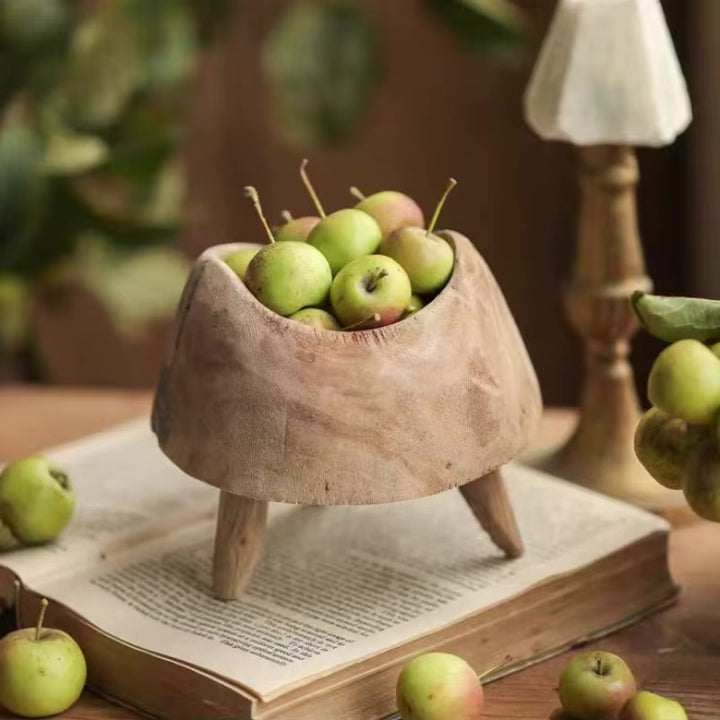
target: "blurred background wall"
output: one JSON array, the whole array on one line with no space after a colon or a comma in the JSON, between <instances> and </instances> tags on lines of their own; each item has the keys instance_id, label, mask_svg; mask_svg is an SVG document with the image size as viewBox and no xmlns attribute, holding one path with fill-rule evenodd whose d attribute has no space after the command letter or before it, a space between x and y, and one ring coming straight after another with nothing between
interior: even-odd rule
<instances>
[{"instance_id":1,"label":"blurred background wall","mask_svg":"<svg viewBox=\"0 0 720 720\"><path fill-rule=\"evenodd\" d=\"M522 120L522 95L555 2L517 0L528 21L521 52L499 58L467 52L452 33L416 0L365 0L380 27L384 55L382 80L348 143L308 150L288 141L279 128L275 100L260 61L266 39L290 3L283 0L242 0L230 15L220 38L203 59L191 97L184 151L189 177L188 195L181 205L187 223L179 243L191 257L214 243L258 240L261 234L255 217L242 196L242 186L251 183L259 188L267 214L278 219L282 208L302 215L312 210L296 174L301 157L310 156L312 176L327 208L349 204L348 186L355 184L367 192L391 188L405 191L431 209L451 174L460 184L447 205L441 224L462 231L474 240L500 282L533 358L548 404L574 404L582 365L578 343L564 323L560 303L562 286L570 271L575 228L575 164L571 147L540 142ZM697 122L673 147L641 152L640 215L649 273L662 293L719 292L720 276L708 269L714 231L720 218L711 182L720 172L707 158L709 137L716 128L712 86L719 66L720 15L715 0L664 0L663 4L696 105ZM91 349L70 355L65 364L65 381L135 385L149 384L154 375L152 360L140 370L138 348L114 349L106 338L100 366L112 372L77 371ZM639 385L643 385L656 347L647 337L638 337L634 357ZM83 345L88 326L103 324L86 314L82 321L72 320L79 337L68 339L66 330L55 328L54 345ZM5 376L28 376L27 354ZM142 342L156 346L161 332L156 326Z\"/></svg>"}]
</instances>

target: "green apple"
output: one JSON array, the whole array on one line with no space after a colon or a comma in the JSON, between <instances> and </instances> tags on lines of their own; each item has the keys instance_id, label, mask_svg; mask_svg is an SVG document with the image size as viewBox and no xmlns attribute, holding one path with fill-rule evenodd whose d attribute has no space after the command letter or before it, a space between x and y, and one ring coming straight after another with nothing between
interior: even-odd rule
<instances>
[{"instance_id":1,"label":"green apple","mask_svg":"<svg viewBox=\"0 0 720 720\"><path fill-rule=\"evenodd\" d=\"M452 654L436 652L421 655L409 661L404 667L397 682L396 694L398 710L402 720L481 720L484 701L484 694L482 685L475 671L465 660Z\"/></svg>"},{"instance_id":2,"label":"green apple","mask_svg":"<svg viewBox=\"0 0 720 720\"><path fill-rule=\"evenodd\" d=\"M370 255L358 258L347 265L340 271L333 281L330 292L331 303L335 315L344 327L361 325L365 328L379 327L393 323L401 318L410 301L411 295L410 281L401 266L389 257L378 255Z\"/></svg>"},{"instance_id":3,"label":"green apple","mask_svg":"<svg viewBox=\"0 0 720 720\"><path fill-rule=\"evenodd\" d=\"M9 463L0 474L0 520L13 537L23 544L39 544L51 541L59 536L71 520L75 507L75 496L69 476L66 471L47 459L39 456L32 456Z\"/></svg>"},{"instance_id":4,"label":"green apple","mask_svg":"<svg viewBox=\"0 0 720 720\"><path fill-rule=\"evenodd\" d=\"M275 229L274 235L277 242L293 241L298 242L306 242L310 233L320 221L319 217L310 216L297 218L292 217L289 212L284 211L283 216L285 223L280 227Z\"/></svg>"},{"instance_id":5,"label":"green apple","mask_svg":"<svg viewBox=\"0 0 720 720\"><path fill-rule=\"evenodd\" d=\"M424 215L421 209L413 199L402 193L395 191L382 191L366 197L354 186L350 192L361 201L354 207L368 214L377 222L384 238L396 230L406 227L425 227Z\"/></svg>"},{"instance_id":6,"label":"green apple","mask_svg":"<svg viewBox=\"0 0 720 720\"><path fill-rule=\"evenodd\" d=\"M253 247L240 249L234 252L225 258L226 263L235 273L240 279L244 280L248 265L253 258L263 246L261 245L254 245Z\"/></svg>"},{"instance_id":7,"label":"green apple","mask_svg":"<svg viewBox=\"0 0 720 720\"><path fill-rule=\"evenodd\" d=\"M326 300L332 281L331 269L326 259L320 251L306 243L288 241L276 243L265 247L251 260L246 272L245 282L250 291L265 306L283 316L290 316L302 308L322 305Z\"/></svg>"},{"instance_id":8,"label":"green apple","mask_svg":"<svg viewBox=\"0 0 720 720\"><path fill-rule=\"evenodd\" d=\"M689 462L683 489L686 500L694 512L702 518L715 522L720 522L720 453L714 444L709 443L695 450Z\"/></svg>"},{"instance_id":9,"label":"green apple","mask_svg":"<svg viewBox=\"0 0 720 720\"><path fill-rule=\"evenodd\" d=\"M424 307L424 302L418 295L412 294L404 313L404 317L408 317L414 314Z\"/></svg>"},{"instance_id":10,"label":"green apple","mask_svg":"<svg viewBox=\"0 0 720 720\"><path fill-rule=\"evenodd\" d=\"M705 426L689 426L684 420L670 417L656 408L651 408L640 421L635 434L635 451L638 458L645 468L661 485L674 490L682 489L685 479L688 465L692 452L701 444L710 440L710 433Z\"/></svg>"},{"instance_id":11,"label":"green apple","mask_svg":"<svg viewBox=\"0 0 720 720\"><path fill-rule=\"evenodd\" d=\"M654 364L648 380L648 396L653 405L672 417L677 417L691 424L709 424L720 407L720 359L708 347L696 340L686 339L674 343L661 352Z\"/></svg>"},{"instance_id":12,"label":"green apple","mask_svg":"<svg viewBox=\"0 0 720 720\"><path fill-rule=\"evenodd\" d=\"M630 669L620 657L609 652L591 651L575 657L563 669L559 683L559 695L563 709L572 716L584 720L609 720L617 718L620 711L636 693L636 682Z\"/></svg>"},{"instance_id":13,"label":"green apple","mask_svg":"<svg viewBox=\"0 0 720 720\"><path fill-rule=\"evenodd\" d=\"M308 243L322 252L329 262L333 275L337 274L343 267L353 260L374 253L378 248L382 240L382 231L376 221L366 213L356 209L343 209L329 215L326 214L307 173L308 159L304 159L300 171L301 178L322 220L312 230L307 239Z\"/></svg>"},{"instance_id":14,"label":"green apple","mask_svg":"<svg viewBox=\"0 0 720 720\"><path fill-rule=\"evenodd\" d=\"M681 705L675 701L647 691L640 691L625 706L621 714L622 720L687 720L687 714Z\"/></svg>"},{"instance_id":15,"label":"green apple","mask_svg":"<svg viewBox=\"0 0 720 720\"><path fill-rule=\"evenodd\" d=\"M442 289L452 274L455 261L454 252L450 244L433 232L443 206L448 195L457 183L451 179L436 209L428 229L413 227L404 227L395 231L383 240L379 252L396 260L406 271L410 279L413 292L421 294L433 293Z\"/></svg>"},{"instance_id":16,"label":"green apple","mask_svg":"<svg viewBox=\"0 0 720 720\"><path fill-rule=\"evenodd\" d=\"M75 703L82 692L86 679L87 670L84 656L78 644L65 632L55 629L47 629L42 627L47 600L43 600L37 627L18 630L4 637L0 642L0 703L13 714L31 718L61 714Z\"/></svg>"},{"instance_id":17,"label":"green apple","mask_svg":"<svg viewBox=\"0 0 720 720\"><path fill-rule=\"evenodd\" d=\"M293 320L315 328L336 331L340 330L341 328L334 316L325 310L318 308L304 308L288 317Z\"/></svg>"}]
</instances>

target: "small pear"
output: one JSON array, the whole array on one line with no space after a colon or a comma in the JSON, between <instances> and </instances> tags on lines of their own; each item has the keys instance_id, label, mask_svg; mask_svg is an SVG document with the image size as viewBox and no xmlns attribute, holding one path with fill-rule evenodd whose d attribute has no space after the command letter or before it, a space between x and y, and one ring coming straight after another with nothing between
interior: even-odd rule
<instances>
[{"instance_id":1,"label":"small pear","mask_svg":"<svg viewBox=\"0 0 720 720\"><path fill-rule=\"evenodd\" d=\"M366 197L354 186L350 192L361 201L354 208L363 211L375 219L381 229L383 238L387 237L393 232L405 227L416 227L423 228L425 224L424 214L421 209L413 199L403 193L395 191L381 191Z\"/></svg>"},{"instance_id":2,"label":"small pear","mask_svg":"<svg viewBox=\"0 0 720 720\"><path fill-rule=\"evenodd\" d=\"M379 253L393 258L405 269L411 282L413 293L420 294L434 293L442 289L452 274L455 261L454 252L449 243L433 232L443 206L447 197L457 183L451 179L437 207L427 230L415 227L407 227L396 230L381 243Z\"/></svg>"},{"instance_id":3,"label":"small pear","mask_svg":"<svg viewBox=\"0 0 720 720\"><path fill-rule=\"evenodd\" d=\"M720 522L720 454L714 444L709 443L697 449L693 454L689 462L683 489L686 500L692 509L698 516L713 522Z\"/></svg>"},{"instance_id":4,"label":"small pear","mask_svg":"<svg viewBox=\"0 0 720 720\"><path fill-rule=\"evenodd\" d=\"M248 265L253 258L264 246L260 245L254 245L253 247L240 249L225 258L226 263L235 273L240 279L244 280Z\"/></svg>"},{"instance_id":5,"label":"small pear","mask_svg":"<svg viewBox=\"0 0 720 720\"><path fill-rule=\"evenodd\" d=\"M334 316L325 310L318 308L305 308L289 316L289 318L314 328L335 331L342 330Z\"/></svg>"},{"instance_id":6,"label":"small pear","mask_svg":"<svg viewBox=\"0 0 720 720\"><path fill-rule=\"evenodd\" d=\"M720 359L706 346L697 340L685 339L674 343L661 352L655 361L648 380L648 397L653 405L672 417L680 418L691 424L708 425L720 408Z\"/></svg>"},{"instance_id":7,"label":"small pear","mask_svg":"<svg viewBox=\"0 0 720 720\"><path fill-rule=\"evenodd\" d=\"M322 305L327 298L332 280L332 276L329 264L320 251L305 243L288 241L276 243L262 211L258 195L254 188L248 186L245 193L251 200L270 240L271 244L263 248L252 258L245 274L245 283L254 296L265 306L283 316L289 316L303 308Z\"/></svg>"},{"instance_id":8,"label":"small pear","mask_svg":"<svg viewBox=\"0 0 720 720\"><path fill-rule=\"evenodd\" d=\"M369 215L357 209L342 209L327 216L306 172L307 160L304 160L300 171L301 177L322 219L312 230L307 239L308 244L318 249L327 258L334 276L349 263L357 258L375 253L382 240L382 232L377 222Z\"/></svg>"}]
</instances>

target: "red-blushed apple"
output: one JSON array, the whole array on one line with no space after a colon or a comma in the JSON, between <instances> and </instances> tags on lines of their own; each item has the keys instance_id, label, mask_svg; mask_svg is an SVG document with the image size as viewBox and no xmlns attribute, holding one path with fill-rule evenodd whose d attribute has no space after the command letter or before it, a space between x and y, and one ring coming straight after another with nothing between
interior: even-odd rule
<instances>
[{"instance_id":1,"label":"red-blushed apple","mask_svg":"<svg viewBox=\"0 0 720 720\"><path fill-rule=\"evenodd\" d=\"M402 720L481 720L484 700L483 687L475 671L466 661L455 655L439 652L433 652L421 655L409 661L404 667L398 679L396 693L398 710Z\"/></svg>"},{"instance_id":2,"label":"red-blushed apple","mask_svg":"<svg viewBox=\"0 0 720 720\"><path fill-rule=\"evenodd\" d=\"M424 215L421 209L413 199L403 193L395 191L381 191L366 197L354 186L350 192L361 201L354 207L373 217L380 227L383 239L396 230L406 227L425 227Z\"/></svg>"},{"instance_id":3,"label":"red-blushed apple","mask_svg":"<svg viewBox=\"0 0 720 720\"><path fill-rule=\"evenodd\" d=\"M274 230L275 241L280 242L291 241L298 242L306 242L310 233L320 221L320 217L310 216L294 218L285 210L283 213L284 224Z\"/></svg>"},{"instance_id":4,"label":"red-blushed apple","mask_svg":"<svg viewBox=\"0 0 720 720\"><path fill-rule=\"evenodd\" d=\"M683 707L678 702L647 691L640 691L624 707L620 716L622 720L687 720L687 715Z\"/></svg>"},{"instance_id":5,"label":"red-blushed apple","mask_svg":"<svg viewBox=\"0 0 720 720\"><path fill-rule=\"evenodd\" d=\"M421 294L435 293L443 288L452 274L455 262L454 251L448 242L433 232L443 206L448 195L457 183L451 178L427 229L415 227L404 227L396 230L383 240L379 252L396 260L407 272L414 293Z\"/></svg>"},{"instance_id":6,"label":"red-blushed apple","mask_svg":"<svg viewBox=\"0 0 720 720\"><path fill-rule=\"evenodd\" d=\"M401 266L389 257L378 255L371 255L358 258L347 265L340 271L333 281L330 292L330 298L333 311L343 327L362 325L362 329L384 326L395 322L402 317L411 297L410 281Z\"/></svg>"},{"instance_id":7,"label":"red-blushed apple","mask_svg":"<svg viewBox=\"0 0 720 720\"><path fill-rule=\"evenodd\" d=\"M608 652L592 651L577 656L569 661L562 672L559 683L559 695L563 709L578 720L615 720L624 706L636 693L636 683L632 673L626 663L618 656Z\"/></svg>"}]
</instances>

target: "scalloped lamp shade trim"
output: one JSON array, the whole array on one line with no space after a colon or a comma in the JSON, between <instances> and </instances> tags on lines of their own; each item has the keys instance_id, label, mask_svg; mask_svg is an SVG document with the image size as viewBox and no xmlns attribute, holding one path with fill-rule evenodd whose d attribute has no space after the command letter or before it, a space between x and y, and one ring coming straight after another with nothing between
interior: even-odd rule
<instances>
[{"instance_id":1,"label":"scalloped lamp shade trim","mask_svg":"<svg viewBox=\"0 0 720 720\"><path fill-rule=\"evenodd\" d=\"M621 144L626 145L659 146L670 144L692 121L692 112L686 85L659 0L560 0L525 95L525 117L532 129L543 139L567 141L577 145Z\"/></svg>"}]
</instances>

